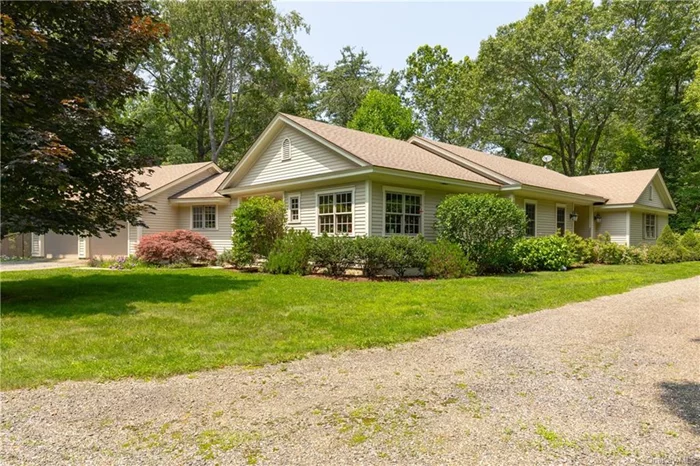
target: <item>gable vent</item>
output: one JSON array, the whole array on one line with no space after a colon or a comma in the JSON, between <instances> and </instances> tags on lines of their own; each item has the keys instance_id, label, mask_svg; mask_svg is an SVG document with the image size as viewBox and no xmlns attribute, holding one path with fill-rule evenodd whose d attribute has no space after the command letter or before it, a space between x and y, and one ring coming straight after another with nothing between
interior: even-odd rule
<instances>
[{"instance_id":1,"label":"gable vent","mask_svg":"<svg viewBox=\"0 0 700 466\"><path fill-rule=\"evenodd\" d=\"M289 138L285 138L282 143L282 159L283 161L292 159L291 158L291 142Z\"/></svg>"}]
</instances>

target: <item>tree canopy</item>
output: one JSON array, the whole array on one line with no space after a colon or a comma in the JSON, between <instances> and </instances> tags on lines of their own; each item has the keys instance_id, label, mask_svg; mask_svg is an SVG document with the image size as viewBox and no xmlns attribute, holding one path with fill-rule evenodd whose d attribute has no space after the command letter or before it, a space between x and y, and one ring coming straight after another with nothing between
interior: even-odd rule
<instances>
[{"instance_id":1,"label":"tree canopy","mask_svg":"<svg viewBox=\"0 0 700 466\"><path fill-rule=\"evenodd\" d=\"M170 35L142 66L152 77L154 86L153 101L146 103L168 118L176 127L171 130L181 136L181 146L192 150L195 161L207 159L232 166L277 112L282 111L304 114L308 108L312 88L310 82L310 62L296 42L294 33L307 27L295 12L285 15L279 14L270 1L245 2L241 1L208 2L195 0L164 0L160 4L163 20L171 26Z\"/></svg>"},{"instance_id":2,"label":"tree canopy","mask_svg":"<svg viewBox=\"0 0 700 466\"><path fill-rule=\"evenodd\" d=\"M401 99L397 95L386 94L378 90L371 90L365 97L360 106L347 126L349 128L397 139L407 140L416 133L417 124L414 120L412 110L402 105Z\"/></svg>"},{"instance_id":3,"label":"tree canopy","mask_svg":"<svg viewBox=\"0 0 700 466\"><path fill-rule=\"evenodd\" d=\"M142 209L135 191L139 186L135 179L138 169L150 163L145 157L131 150L132 135L128 125L120 124L115 117L120 105L143 89L142 82L133 72L133 67L167 31L167 27L155 19L155 14L140 1L104 1L100 2L3 2L2 11L1 62L2 193L0 205L1 235L17 232L88 234L111 233L127 222L136 223Z\"/></svg>"}]
</instances>

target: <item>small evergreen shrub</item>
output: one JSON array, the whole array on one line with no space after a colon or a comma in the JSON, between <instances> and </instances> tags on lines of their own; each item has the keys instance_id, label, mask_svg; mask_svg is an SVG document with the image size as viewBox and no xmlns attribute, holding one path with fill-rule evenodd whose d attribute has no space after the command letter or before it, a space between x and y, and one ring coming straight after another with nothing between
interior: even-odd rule
<instances>
[{"instance_id":1,"label":"small evergreen shrub","mask_svg":"<svg viewBox=\"0 0 700 466\"><path fill-rule=\"evenodd\" d=\"M216 259L216 252L207 238L200 234L189 230L175 230L175 231L152 234L143 237L136 248L136 257L143 262L156 265L178 263L213 263Z\"/></svg>"},{"instance_id":2,"label":"small evergreen shrub","mask_svg":"<svg viewBox=\"0 0 700 466\"><path fill-rule=\"evenodd\" d=\"M679 246L679 236L673 231L669 225L666 225L657 239L656 245L676 250Z\"/></svg>"},{"instance_id":3,"label":"small evergreen shrub","mask_svg":"<svg viewBox=\"0 0 700 466\"><path fill-rule=\"evenodd\" d=\"M346 236L330 236L324 233L322 236L315 238L311 252L311 258L316 269L325 269L326 274L337 277L344 275L346 270L355 264L356 260L355 245L354 241L350 238Z\"/></svg>"},{"instance_id":4,"label":"small evergreen shrub","mask_svg":"<svg viewBox=\"0 0 700 466\"><path fill-rule=\"evenodd\" d=\"M680 245L682 249L682 259L686 261L696 261L700 260L700 233L695 233L692 229L688 229L685 233L680 240Z\"/></svg>"},{"instance_id":5,"label":"small evergreen shrub","mask_svg":"<svg viewBox=\"0 0 700 466\"><path fill-rule=\"evenodd\" d=\"M398 277L404 277L407 270L412 268L416 268L421 272L423 272L427 263L429 254L427 244L421 235L413 237L400 235L395 235L388 238L388 268L394 270Z\"/></svg>"},{"instance_id":6,"label":"small evergreen shrub","mask_svg":"<svg viewBox=\"0 0 700 466\"><path fill-rule=\"evenodd\" d=\"M428 245L429 254L425 269L425 276L441 279L459 278L472 275L476 275L477 271L476 264L468 260L461 248L457 245L444 240L438 240L436 243Z\"/></svg>"},{"instance_id":7,"label":"small evergreen shrub","mask_svg":"<svg viewBox=\"0 0 700 466\"><path fill-rule=\"evenodd\" d=\"M268 256L276 240L285 234L286 209L283 201L266 196L248 198L234 211L232 226L233 230L232 241L233 251L232 255L233 265L242 266L253 264L257 258Z\"/></svg>"},{"instance_id":8,"label":"small evergreen shrub","mask_svg":"<svg viewBox=\"0 0 700 466\"><path fill-rule=\"evenodd\" d=\"M526 271L559 271L568 269L576 260L570 246L570 241L564 237L559 235L548 236L522 239L514 246L514 254L517 259L520 268Z\"/></svg>"},{"instance_id":9,"label":"small evergreen shrub","mask_svg":"<svg viewBox=\"0 0 700 466\"><path fill-rule=\"evenodd\" d=\"M524 211L509 199L503 198L488 194L460 194L446 197L439 205L436 214L437 219L436 228L440 238L459 245L469 260L476 263L480 273L508 271L512 269L513 261L512 249L516 242L525 235L527 221Z\"/></svg>"},{"instance_id":10,"label":"small evergreen shrub","mask_svg":"<svg viewBox=\"0 0 700 466\"><path fill-rule=\"evenodd\" d=\"M290 230L282 237L277 239L271 250L264 268L265 272L276 274L284 274L305 275L311 272L312 267L310 262L314 239L312 235L306 230Z\"/></svg>"},{"instance_id":11,"label":"small evergreen shrub","mask_svg":"<svg viewBox=\"0 0 700 466\"><path fill-rule=\"evenodd\" d=\"M357 263L361 266L364 277L375 277L388 268L390 252L388 238L373 236L367 237L359 237L355 239L355 251Z\"/></svg>"}]
</instances>

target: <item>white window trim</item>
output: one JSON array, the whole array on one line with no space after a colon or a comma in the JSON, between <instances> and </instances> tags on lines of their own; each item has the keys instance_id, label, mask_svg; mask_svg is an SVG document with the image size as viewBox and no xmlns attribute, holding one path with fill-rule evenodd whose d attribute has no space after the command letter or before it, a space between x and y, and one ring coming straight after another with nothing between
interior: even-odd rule
<instances>
[{"instance_id":1,"label":"white window trim","mask_svg":"<svg viewBox=\"0 0 700 466\"><path fill-rule=\"evenodd\" d=\"M557 203L555 207L555 228L557 229L556 233L558 234L559 232L557 226L558 221L556 216L557 214L557 210L560 208L564 208L564 231L570 231L568 223L568 209L567 204L565 204Z\"/></svg>"},{"instance_id":2,"label":"white window trim","mask_svg":"<svg viewBox=\"0 0 700 466\"><path fill-rule=\"evenodd\" d=\"M321 236L320 230L319 213L319 200L318 202L319 195L328 194L339 194L348 192L352 193L352 233L348 234L342 234L351 237L356 236L356 220L357 208L355 190L355 186L346 186L342 187L332 188L314 191L315 203L315 209L314 213L315 217L315 236ZM333 236L339 236L338 232L334 232Z\"/></svg>"},{"instance_id":3,"label":"white window trim","mask_svg":"<svg viewBox=\"0 0 700 466\"><path fill-rule=\"evenodd\" d=\"M648 187L648 199L649 201L653 201L653 186L651 183Z\"/></svg>"},{"instance_id":4,"label":"white window trim","mask_svg":"<svg viewBox=\"0 0 700 466\"><path fill-rule=\"evenodd\" d=\"M219 231L219 218L218 205L214 204L199 204L190 206L189 220L190 230L193 231ZM193 209L196 207L214 207L215 211L215 228L193 228ZM203 225L205 222L203 217L203 219Z\"/></svg>"},{"instance_id":5,"label":"white window trim","mask_svg":"<svg viewBox=\"0 0 700 466\"><path fill-rule=\"evenodd\" d=\"M299 192L287 193L287 212L288 224L298 224L302 223L301 218L301 195ZM298 220L292 220L291 211L291 198L298 198Z\"/></svg>"},{"instance_id":6,"label":"white window trim","mask_svg":"<svg viewBox=\"0 0 700 466\"><path fill-rule=\"evenodd\" d=\"M526 213L526 207L529 203L530 204L535 206L535 213L534 230L534 234L533 236L525 235L528 237L537 237L538 229L538 223L537 216L538 218L537 207L537 200L525 199L523 204L523 208Z\"/></svg>"},{"instance_id":7,"label":"white window trim","mask_svg":"<svg viewBox=\"0 0 700 466\"><path fill-rule=\"evenodd\" d=\"M658 215L655 214L645 213L643 215L643 219L644 239L647 240L654 240L658 238ZM654 236L651 237L647 235L647 216L653 216L654 218Z\"/></svg>"},{"instance_id":8,"label":"white window trim","mask_svg":"<svg viewBox=\"0 0 700 466\"><path fill-rule=\"evenodd\" d=\"M288 161L292 159L292 148L291 139L288 137L283 139L281 147L281 161ZM289 144L289 152L288 157L285 157L285 144Z\"/></svg>"},{"instance_id":9,"label":"white window trim","mask_svg":"<svg viewBox=\"0 0 700 466\"><path fill-rule=\"evenodd\" d=\"M381 235L384 236L400 235L411 236L418 236L413 234L407 234L403 233L397 234L396 233L387 235L386 230L386 194L387 192L399 194L413 194L421 196L420 215L420 230L419 234L424 236L425 234L424 226L425 208L425 191L421 190L406 188L402 188L390 186L382 186L382 204L383 208L382 213L382 226Z\"/></svg>"}]
</instances>

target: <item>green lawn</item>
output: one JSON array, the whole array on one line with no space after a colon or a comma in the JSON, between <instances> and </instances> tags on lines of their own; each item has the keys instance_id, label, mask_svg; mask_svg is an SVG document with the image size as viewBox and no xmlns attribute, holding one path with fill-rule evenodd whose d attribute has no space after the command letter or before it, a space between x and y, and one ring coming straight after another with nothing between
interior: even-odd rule
<instances>
[{"instance_id":1,"label":"green lawn","mask_svg":"<svg viewBox=\"0 0 700 466\"><path fill-rule=\"evenodd\" d=\"M234 364L254 365L298 358L307 354L391 344L493 321L509 316L621 292L649 284L700 275L698 263L665 265L591 267L562 273L544 273L421 282L340 282L316 278L239 273L212 269L101 271L63 269L29 272L6 272L2 274L2 352L1 385L3 389L33 386L67 380L162 376Z\"/></svg>"}]
</instances>

